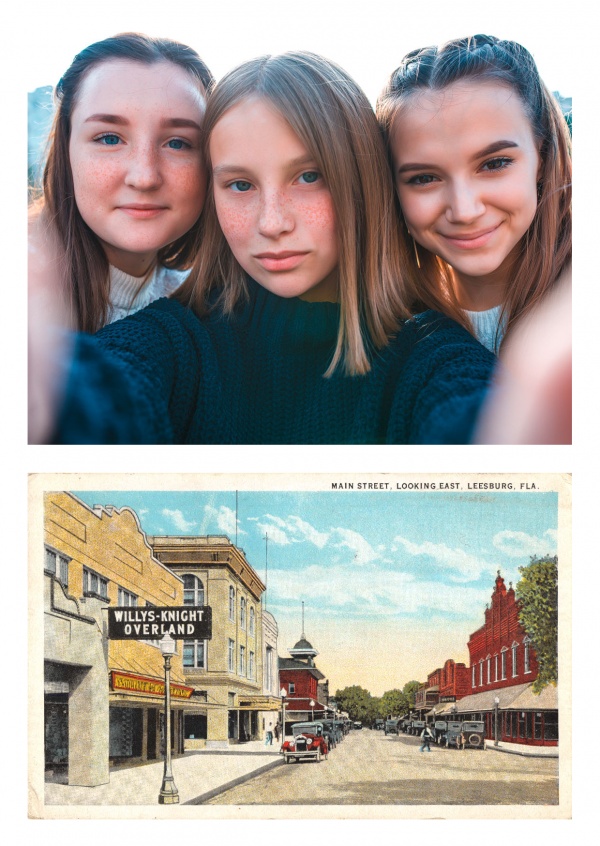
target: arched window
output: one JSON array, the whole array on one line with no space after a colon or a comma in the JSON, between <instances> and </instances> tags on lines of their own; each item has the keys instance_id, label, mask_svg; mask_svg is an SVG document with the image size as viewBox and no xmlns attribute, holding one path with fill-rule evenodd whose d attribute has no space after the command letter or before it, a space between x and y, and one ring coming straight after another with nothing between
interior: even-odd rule
<instances>
[{"instance_id":1,"label":"arched window","mask_svg":"<svg viewBox=\"0 0 600 846\"><path fill-rule=\"evenodd\" d=\"M240 601L240 626L243 631L246 627L246 601L243 596Z\"/></svg>"},{"instance_id":2,"label":"arched window","mask_svg":"<svg viewBox=\"0 0 600 846\"><path fill-rule=\"evenodd\" d=\"M508 651L507 647L503 647L501 651L501 679L503 680L507 678L506 673L507 669L506 664L507 653Z\"/></svg>"},{"instance_id":3,"label":"arched window","mask_svg":"<svg viewBox=\"0 0 600 846\"><path fill-rule=\"evenodd\" d=\"M512 677L516 677L518 673L517 660L517 656L518 644L515 640L512 645L511 651L512 657Z\"/></svg>"},{"instance_id":4,"label":"arched window","mask_svg":"<svg viewBox=\"0 0 600 846\"><path fill-rule=\"evenodd\" d=\"M530 637L526 636L523 641L524 647L524 673L531 673L530 654L530 646L531 642Z\"/></svg>"},{"instance_id":5,"label":"arched window","mask_svg":"<svg viewBox=\"0 0 600 846\"><path fill-rule=\"evenodd\" d=\"M204 605L204 587L202 582L197 576L190 574L183 574L184 592L184 604L202 606Z\"/></svg>"},{"instance_id":6,"label":"arched window","mask_svg":"<svg viewBox=\"0 0 600 846\"><path fill-rule=\"evenodd\" d=\"M235 590L233 586L229 586L229 618L231 621L235 621Z\"/></svg>"},{"instance_id":7,"label":"arched window","mask_svg":"<svg viewBox=\"0 0 600 846\"><path fill-rule=\"evenodd\" d=\"M255 632L255 611L252 605L249 612L249 632L250 636L254 636Z\"/></svg>"}]
</instances>

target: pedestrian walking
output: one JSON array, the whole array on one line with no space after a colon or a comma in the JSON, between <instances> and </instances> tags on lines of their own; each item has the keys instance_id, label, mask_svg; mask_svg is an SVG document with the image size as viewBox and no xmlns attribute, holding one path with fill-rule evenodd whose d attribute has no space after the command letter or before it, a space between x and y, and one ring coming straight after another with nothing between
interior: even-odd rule
<instances>
[{"instance_id":1,"label":"pedestrian walking","mask_svg":"<svg viewBox=\"0 0 600 846\"><path fill-rule=\"evenodd\" d=\"M265 739L265 745L272 745L273 741L273 732L271 728L271 724L269 724L269 727L266 732Z\"/></svg>"},{"instance_id":2,"label":"pedestrian walking","mask_svg":"<svg viewBox=\"0 0 600 846\"><path fill-rule=\"evenodd\" d=\"M431 751L430 746L430 742L434 739L431 731L428 726L425 726L420 736L422 741L419 752L425 751L425 749L429 752Z\"/></svg>"}]
</instances>

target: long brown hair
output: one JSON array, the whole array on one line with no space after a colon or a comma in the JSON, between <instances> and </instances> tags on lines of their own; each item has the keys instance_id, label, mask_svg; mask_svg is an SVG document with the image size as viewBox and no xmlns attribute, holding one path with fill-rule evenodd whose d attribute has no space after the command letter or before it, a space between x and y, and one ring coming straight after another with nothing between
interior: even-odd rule
<instances>
[{"instance_id":1,"label":"long brown hair","mask_svg":"<svg viewBox=\"0 0 600 846\"><path fill-rule=\"evenodd\" d=\"M339 283L340 321L336 348L326 375L330 375L341 364L349 375L369 371L369 351L384 346L398 326L398 320L409 315L403 290L402 269L402 249L395 232L393 183L374 112L365 95L345 71L329 60L308 52L290 52L276 56L264 56L242 64L219 81L209 99L204 123L206 160L209 166L209 185L202 217L202 248L187 279L174 296L200 314L206 312L209 292L219 290L217 302L229 313L247 293L246 276L233 255L219 226L213 197L209 147L211 132L222 116L240 101L251 96L263 97L282 115L313 157L331 193L336 215L339 246Z\"/></svg>"},{"instance_id":2,"label":"long brown hair","mask_svg":"<svg viewBox=\"0 0 600 846\"><path fill-rule=\"evenodd\" d=\"M197 53L188 46L166 39L153 38L137 33L123 33L90 45L77 54L55 89L56 111L50 136L47 160L43 176L43 195L42 202L49 224L56 226L64 249L67 269L67 298L70 303L74 327L84 331L95 332L106 322L109 304L109 263L98 238L82 219L75 201L73 179L69 154L69 145L71 133L71 117L83 79L92 67L112 59L127 59L146 64L153 64L165 60L181 67L196 79L203 94L207 94L214 82L212 75ZM188 232L158 252L158 262L168 267L187 268L198 249L199 221Z\"/></svg>"},{"instance_id":3,"label":"long brown hair","mask_svg":"<svg viewBox=\"0 0 600 846\"><path fill-rule=\"evenodd\" d=\"M439 47L433 46L410 51L391 75L377 102L377 116L386 142L391 165L390 135L394 118L401 103L417 90L440 90L457 81L465 79L490 80L507 85L517 93L523 105L539 149L541 164L538 187L538 203L534 218L521 243L521 248L507 289L500 322L506 326L506 335L512 330L517 321L530 311L554 284L571 259L571 147L568 126L556 100L541 79L534 60L530 53L518 43L483 34L451 41ZM401 224L397 226L409 260L407 273L417 296L416 309L426 306L442 311L472 330L469 319L457 301L452 268L440 258L418 245L419 268L411 237L402 221L402 213L398 203Z\"/></svg>"}]
</instances>

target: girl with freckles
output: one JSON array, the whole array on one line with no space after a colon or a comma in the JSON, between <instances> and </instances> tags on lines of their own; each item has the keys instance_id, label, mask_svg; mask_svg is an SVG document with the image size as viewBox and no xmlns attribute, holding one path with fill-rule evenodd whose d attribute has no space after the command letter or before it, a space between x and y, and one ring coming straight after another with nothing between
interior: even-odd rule
<instances>
[{"instance_id":1,"label":"girl with freckles","mask_svg":"<svg viewBox=\"0 0 600 846\"><path fill-rule=\"evenodd\" d=\"M201 129L207 93L213 82L212 74L194 50L180 43L126 32L88 46L76 56L54 91L57 106L43 179L43 197L32 208L31 241L48 263L62 257L63 293L72 327L90 332L146 306L150 302L173 292L186 278L191 259L198 249L199 220L206 189L206 172L201 151Z\"/></svg>"},{"instance_id":2,"label":"girl with freckles","mask_svg":"<svg viewBox=\"0 0 600 846\"><path fill-rule=\"evenodd\" d=\"M410 52L390 77L378 101L377 116L386 140L400 207L399 235L407 255L406 276L416 298L415 308L434 308L463 324L490 349L497 352L504 338L533 310L569 268L571 257L571 167L569 130L557 102L541 80L531 54L519 44L482 34Z\"/></svg>"},{"instance_id":3,"label":"girl with freckles","mask_svg":"<svg viewBox=\"0 0 600 846\"><path fill-rule=\"evenodd\" d=\"M65 394L53 435L54 442L123 443L347 444L360 443L468 443L495 359L462 326L432 311L411 319L403 269L406 260L395 230L393 185L375 115L364 93L339 66L315 54L299 52L253 59L227 74L210 93L204 121L204 152L209 172L207 199L200 222L201 244L188 278L172 297L158 301L92 336L77 336Z\"/></svg>"}]
</instances>

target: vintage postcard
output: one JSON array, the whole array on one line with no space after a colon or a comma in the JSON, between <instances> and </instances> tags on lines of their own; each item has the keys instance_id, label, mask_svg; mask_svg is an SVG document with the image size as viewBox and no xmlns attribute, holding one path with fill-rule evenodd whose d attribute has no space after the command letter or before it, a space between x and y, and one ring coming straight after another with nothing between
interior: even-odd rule
<instances>
[{"instance_id":1,"label":"vintage postcard","mask_svg":"<svg viewBox=\"0 0 600 846\"><path fill-rule=\"evenodd\" d=\"M30 476L29 665L29 816L34 818L261 819L293 818L346 819L563 819L571 817L571 477L557 474L414 474L190 475L34 475Z\"/></svg>"}]
</instances>

